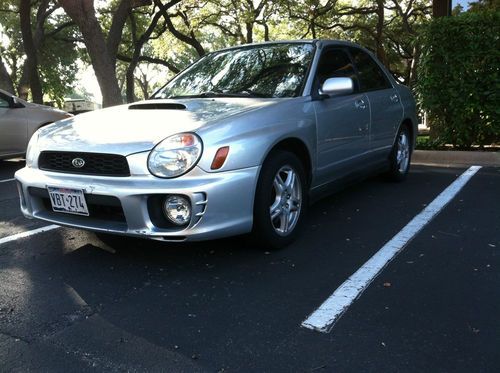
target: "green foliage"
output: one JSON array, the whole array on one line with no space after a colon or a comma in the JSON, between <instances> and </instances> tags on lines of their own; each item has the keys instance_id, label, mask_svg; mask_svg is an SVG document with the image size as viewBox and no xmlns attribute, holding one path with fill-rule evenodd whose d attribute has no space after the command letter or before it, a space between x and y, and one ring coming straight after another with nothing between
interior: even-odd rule
<instances>
[{"instance_id":1,"label":"green foliage","mask_svg":"<svg viewBox=\"0 0 500 373\"><path fill-rule=\"evenodd\" d=\"M78 69L77 64L77 60L81 54L74 43L61 42L60 38L67 38L74 37L75 32L73 28L67 28L58 33L58 39L50 38L45 38L39 52L39 72L41 77L44 94L49 97L49 100L54 101L62 108L64 97L71 93L74 86L75 79ZM50 32L58 25L64 21L65 17L59 17L58 22L54 20L54 24L48 22L46 29L46 33Z\"/></svg>"},{"instance_id":2,"label":"green foliage","mask_svg":"<svg viewBox=\"0 0 500 373\"><path fill-rule=\"evenodd\" d=\"M435 19L425 28L420 37L423 48L418 74L417 95L423 109L427 111L431 129L432 143L441 144L449 143L458 148L470 148L473 144L482 145L499 142L500 136L500 12L484 12L472 13L468 12L452 17L446 17Z\"/></svg>"},{"instance_id":3,"label":"green foliage","mask_svg":"<svg viewBox=\"0 0 500 373\"><path fill-rule=\"evenodd\" d=\"M425 136L418 136L416 140L416 149L421 150L444 150L447 148L442 144L441 144L430 138L431 137L427 135Z\"/></svg>"},{"instance_id":4,"label":"green foliage","mask_svg":"<svg viewBox=\"0 0 500 373\"><path fill-rule=\"evenodd\" d=\"M481 0L477 1L469 2L469 11L476 12L487 10L499 11L500 9L500 1L498 0Z\"/></svg>"},{"instance_id":5,"label":"green foliage","mask_svg":"<svg viewBox=\"0 0 500 373\"><path fill-rule=\"evenodd\" d=\"M21 31L19 21L19 16L17 12L17 5L12 1L0 0L0 9L4 10L0 14L0 53L6 66L11 72L11 79L16 87L21 76L21 72L25 57L24 56Z\"/></svg>"},{"instance_id":6,"label":"green foliage","mask_svg":"<svg viewBox=\"0 0 500 373\"><path fill-rule=\"evenodd\" d=\"M75 44L63 41L64 38L72 38L76 36L74 27L65 28L57 32L54 36L50 36L59 26L69 19L63 14L51 14L45 21L38 54L38 68L44 95L44 101L54 101L61 107L65 95L71 92L77 70L76 61L80 55ZM25 61L25 56L18 10L18 1L10 0L0 0L0 49L0 53L7 69L11 72L10 76L15 87L19 85L23 75L23 68ZM36 21L37 1L32 8L32 28L35 28ZM31 30L35 36L35 29Z\"/></svg>"},{"instance_id":7,"label":"green foliage","mask_svg":"<svg viewBox=\"0 0 500 373\"><path fill-rule=\"evenodd\" d=\"M139 51L141 58L137 65L133 64L135 80L135 97L147 97L154 89L170 79L176 70L181 70L199 58L203 51L208 52L243 43L306 38L330 38L354 41L375 51L402 83L412 85L419 54L415 38L425 20L429 17L431 9L429 0L300 0L254 0L244 1L222 0L183 0L167 9L168 16L157 18L160 2L165 5L172 2L160 0L147 5L135 7L130 10L123 29L116 67L118 82L123 94L126 89L126 74L135 51ZM42 23L43 33L38 50L38 68L46 99L61 101L63 97L75 89L75 75L80 65L92 63L77 25L68 25L69 18L56 0L49 0L45 18ZM18 0L0 0L0 53L12 81L17 86L21 80L25 58L19 21ZM114 16L120 4L125 4L127 0L110 0L106 1L94 1L98 19L104 35L109 35ZM38 0L32 0L32 32L37 33L38 7L45 3ZM159 20L144 44L139 47L137 43L150 27L153 19ZM494 2L498 0L482 0L482 2ZM167 28L167 17L171 22ZM379 17L383 17L382 26Z\"/></svg>"}]
</instances>

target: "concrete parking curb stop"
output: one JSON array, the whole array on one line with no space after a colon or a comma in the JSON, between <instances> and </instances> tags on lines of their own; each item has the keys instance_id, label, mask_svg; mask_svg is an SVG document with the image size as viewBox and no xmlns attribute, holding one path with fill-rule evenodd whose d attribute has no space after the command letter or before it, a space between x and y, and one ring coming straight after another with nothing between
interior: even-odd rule
<instances>
[{"instance_id":1,"label":"concrete parking curb stop","mask_svg":"<svg viewBox=\"0 0 500 373\"><path fill-rule=\"evenodd\" d=\"M466 166L477 165L489 167L500 167L500 152L465 151L439 151L415 150L412 157L412 164L428 165L435 166Z\"/></svg>"}]
</instances>

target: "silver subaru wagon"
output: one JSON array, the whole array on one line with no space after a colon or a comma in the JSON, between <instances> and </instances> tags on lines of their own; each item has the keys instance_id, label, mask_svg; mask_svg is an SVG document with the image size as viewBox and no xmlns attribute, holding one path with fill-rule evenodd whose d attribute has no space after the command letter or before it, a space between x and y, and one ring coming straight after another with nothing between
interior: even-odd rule
<instances>
[{"instance_id":1,"label":"silver subaru wagon","mask_svg":"<svg viewBox=\"0 0 500 373\"><path fill-rule=\"evenodd\" d=\"M297 235L310 199L315 198L343 183L367 172L386 172L392 180L402 181L408 172L417 129L415 102L409 89L399 84L370 52L356 44L340 41L313 40L307 41L275 42L240 46L208 54L179 74L146 101L109 108L57 122L36 132L29 144L25 168L16 172L23 214L27 216L62 225L115 235L128 235L167 241L203 240L248 233L268 248L278 248L289 244Z\"/></svg>"}]
</instances>

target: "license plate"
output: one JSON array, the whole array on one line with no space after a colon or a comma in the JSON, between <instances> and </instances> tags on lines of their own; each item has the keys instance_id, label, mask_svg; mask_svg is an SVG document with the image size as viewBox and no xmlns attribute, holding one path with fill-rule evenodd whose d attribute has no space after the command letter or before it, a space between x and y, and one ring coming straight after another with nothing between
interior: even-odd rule
<instances>
[{"instance_id":1,"label":"license plate","mask_svg":"<svg viewBox=\"0 0 500 373\"><path fill-rule=\"evenodd\" d=\"M47 186L53 211L88 216L89 214L87 205L85 199L83 190L79 189L71 189L67 188L51 187Z\"/></svg>"}]
</instances>

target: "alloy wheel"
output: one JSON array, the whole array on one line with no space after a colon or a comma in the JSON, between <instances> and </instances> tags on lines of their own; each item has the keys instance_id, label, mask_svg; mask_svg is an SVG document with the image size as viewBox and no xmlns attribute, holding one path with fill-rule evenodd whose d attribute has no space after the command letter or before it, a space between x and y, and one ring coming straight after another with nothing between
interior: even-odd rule
<instances>
[{"instance_id":1,"label":"alloy wheel","mask_svg":"<svg viewBox=\"0 0 500 373\"><path fill-rule=\"evenodd\" d=\"M281 236L285 236L292 232L296 225L299 218L302 206L302 193L301 182L297 173L291 166L286 165L281 167L274 177L272 194L273 196L272 203L269 209L272 225L275 231Z\"/></svg>"},{"instance_id":2,"label":"alloy wheel","mask_svg":"<svg viewBox=\"0 0 500 373\"><path fill-rule=\"evenodd\" d=\"M398 138L397 153L396 157L398 170L401 173L405 173L407 169L409 164L410 154L410 150L409 139L406 131L401 131Z\"/></svg>"}]
</instances>

